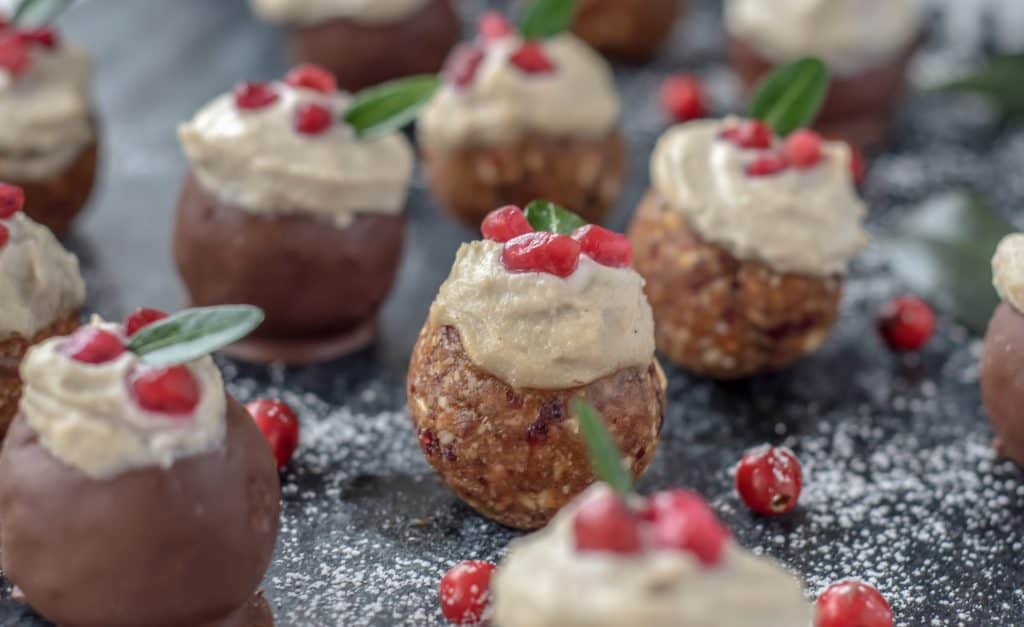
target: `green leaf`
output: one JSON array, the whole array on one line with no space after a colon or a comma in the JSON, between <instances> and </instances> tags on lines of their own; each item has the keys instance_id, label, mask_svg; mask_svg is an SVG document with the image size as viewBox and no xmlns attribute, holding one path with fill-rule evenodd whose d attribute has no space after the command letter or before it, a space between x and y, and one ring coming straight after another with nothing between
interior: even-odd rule
<instances>
[{"instance_id":1,"label":"green leaf","mask_svg":"<svg viewBox=\"0 0 1024 627\"><path fill-rule=\"evenodd\" d=\"M622 461L622 455L607 429L602 418L595 408L581 397L572 400L572 408L579 422L581 433L587 446L592 466L598 479L607 483L622 494L632 493L632 480Z\"/></svg>"},{"instance_id":2,"label":"green leaf","mask_svg":"<svg viewBox=\"0 0 1024 627\"><path fill-rule=\"evenodd\" d=\"M229 305L185 310L145 327L132 336L127 348L141 357L144 362L153 366L165 366L189 362L207 355L244 337L257 327L264 319L264 312L257 307L246 305Z\"/></svg>"},{"instance_id":3,"label":"green leaf","mask_svg":"<svg viewBox=\"0 0 1024 627\"><path fill-rule=\"evenodd\" d=\"M387 82L359 92L344 115L344 119L356 132L358 137L368 139L381 136L398 130L415 119L419 111L433 96L440 84L440 79L435 75L419 75Z\"/></svg>"},{"instance_id":4,"label":"green leaf","mask_svg":"<svg viewBox=\"0 0 1024 627\"><path fill-rule=\"evenodd\" d=\"M983 334L990 318L999 301L991 281L991 260L1000 239L1016 230L977 195L957 193L930 200L904 216L890 231L875 239L886 254L895 273L915 291L929 300L937 307L952 315L977 334Z\"/></svg>"},{"instance_id":5,"label":"green leaf","mask_svg":"<svg viewBox=\"0 0 1024 627\"><path fill-rule=\"evenodd\" d=\"M58 15L70 6L73 0L21 0L12 13L11 22L14 26L25 28L44 26L50 22Z\"/></svg>"},{"instance_id":6,"label":"green leaf","mask_svg":"<svg viewBox=\"0 0 1024 627\"><path fill-rule=\"evenodd\" d=\"M580 216L552 202L543 200L536 200L528 204L524 212L529 223L537 231L546 231L566 235L570 235L578 228L587 224Z\"/></svg>"},{"instance_id":7,"label":"green leaf","mask_svg":"<svg viewBox=\"0 0 1024 627\"><path fill-rule=\"evenodd\" d=\"M937 87L938 90L947 91L975 93L986 98L1008 117L1024 117L1024 54L1013 54L994 57L983 67L968 75Z\"/></svg>"},{"instance_id":8,"label":"green leaf","mask_svg":"<svg viewBox=\"0 0 1024 627\"><path fill-rule=\"evenodd\" d=\"M525 39L546 39L570 30L576 10L577 0L535 0L528 3L521 16L519 30Z\"/></svg>"},{"instance_id":9,"label":"green leaf","mask_svg":"<svg viewBox=\"0 0 1024 627\"><path fill-rule=\"evenodd\" d=\"M829 87L829 74L826 64L817 58L805 58L778 68L763 79L756 88L750 107L750 115L772 126L779 135L784 136L802 127L810 126L819 113L827 95Z\"/></svg>"}]
</instances>

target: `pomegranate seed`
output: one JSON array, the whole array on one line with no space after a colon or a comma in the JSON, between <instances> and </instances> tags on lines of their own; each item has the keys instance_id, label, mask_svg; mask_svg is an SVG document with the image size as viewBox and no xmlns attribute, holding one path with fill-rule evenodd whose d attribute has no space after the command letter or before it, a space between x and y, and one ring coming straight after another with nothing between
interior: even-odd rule
<instances>
[{"instance_id":1,"label":"pomegranate seed","mask_svg":"<svg viewBox=\"0 0 1024 627\"><path fill-rule=\"evenodd\" d=\"M514 34L514 29L508 20L499 11L491 10L484 13L478 21L478 31L484 40L495 40Z\"/></svg>"},{"instance_id":2,"label":"pomegranate seed","mask_svg":"<svg viewBox=\"0 0 1024 627\"><path fill-rule=\"evenodd\" d=\"M123 324L126 334L129 338L143 328L148 326L153 323L168 317L168 314L159 310L148 308L138 308L125 319Z\"/></svg>"},{"instance_id":3,"label":"pomegranate seed","mask_svg":"<svg viewBox=\"0 0 1024 627\"><path fill-rule=\"evenodd\" d=\"M613 267L625 267L631 265L633 253L632 245L627 236L596 225L586 225L579 228L572 234L572 238L578 241L581 246L581 252L602 265Z\"/></svg>"},{"instance_id":4,"label":"pomegranate seed","mask_svg":"<svg viewBox=\"0 0 1024 627\"><path fill-rule=\"evenodd\" d=\"M757 120L744 120L734 127L724 130L721 136L743 148L752 149L766 149L771 148L774 140L774 131L766 124Z\"/></svg>"},{"instance_id":5,"label":"pomegranate seed","mask_svg":"<svg viewBox=\"0 0 1024 627\"><path fill-rule=\"evenodd\" d=\"M800 462L788 449L768 446L764 446L748 452L741 460L736 471L735 483L738 493L749 509L758 514L769 516L781 515L794 509L798 502L802 487L802 474Z\"/></svg>"},{"instance_id":6,"label":"pomegranate seed","mask_svg":"<svg viewBox=\"0 0 1024 627\"><path fill-rule=\"evenodd\" d=\"M8 228L0 223L0 248L6 245L9 240L10 234Z\"/></svg>"},{"instance_id":7,"label":"pomegranate seed","mask_svg":"<svg viewBox=\"0 0 1024 627\"><path fill-rule=\"evenodd\" d=\"M39 45L49 49L53 49L57 46L58 40L57 33L51 28L43 27L32 29L26 29L18 31L16 35L23 43L30 44Z\"/></svg>"},{"instance_id":8,"label":"pomegranate seed","mask_svg":"<svg viewBox=\"0 0 1024 627\"><path fill-rule=\"evenodd\" d=\"M663 109L672 120L683 122L703 117L707 114L706 99L702 85L696 77L688 75L676 75L668 78L662 83L660 91L660 101Z\"/></svg>"},{"instance_id":9,"label":"pomegranate seed","mask_svg":"<svg viewBox=\"0 0 1024 627\"><path fill-rule=\"evenodd\" d=\"M298 446L300 426L298 418L294 411L287 405L280 401L269 399L258 399L247 404L246 408L252 416L270 447L279 469L283 469L289 462Z\"/></svg>"},{"instance_id":10,"label":"pomegranate seed","mask_svg":"<svg viewBox=\"0 0 1024 627\"><path fill-rule=\"evenodd\" d=\"M523 71L530 74L539 73L546 73L554 70L554 65L548 57L541 44L535 41L526 41L522 45L510 58L511 63Z\"/></svg>"},{"instance_id":11,"label":"pomegranate seed","mask_svg":"<svg viewBox=\"0 0 1024 627\"><path fill-rule=\"evenodd\" d=\"M534 231L519 206L509 205L490 212L481 223L481 231L484 237L495 242L504 243L516 237Z\"/></svg>"},{"instance_id":12,"label":"pomegranate seed","mask_svg":"<svg viewBox=\"0 0 1024 627\"><path fill-rule=\"evenodd\" d=\"M200 388L190 370L185 365L176 365L171 367L138 369L131 375L130 386L138 405L149 412L180 415L190 413L198 406L200 395Z\"/></svg>"},{"instance_id":13,"label":"pomegranate seed","mask_svg":"<svg viewBox=\"0 0 1024 627\"><path fill-rule=\"evenodd\" d=\"M284 82L292 87L310 89L325 94L333 94L337 89L337 82L333 74L321 67L313 64L303 64L294 68L285 75Z\"/></svg>"},{"instance_id":14,"label":"pomegranate seed","mask_svg":"<svg viewBox=\"0 0 1024 627\"><path fill-rule=\"evenodd\" d=\"M817 599L816 608L815 627L893 627L893 617L890 605L877 589L866 583L854 580L846 580L829 585Z\"/></svg>"},{"instance_id":15,"label":"pomegranate seed","mask_svg":"<svg viewBox=\"0 0 1024 627\"><path fill-rule=\"evenodd\" d=\"M472 83L478 69L486 56L483 50L471 44L464 44L455 49L446 64L443 73L447 81L460 88L465 87Z\"/></svg>"},{"instance_id":16,"label":"pomegranate seed","mask_svg":"<svg viewBox=\"0 0 1024 627\"><path fill-rule=\"evenodd\" d=\"M927 303L915 296L903 296L894 299L885 306L880 315L878 325L881 335L891 349L898 352L915 351L921 349L930 339L934 333L936 325L935 313Z\"/></svg>"},{"instance_id":17,"label":"pomegranate seed","mask_svg":"<svg viewBox=\"0 0 1024 627\"><path fill-rule=\"evenodd\" d=\"M495 565L487 562L479 561L463 561L452 568L442 578L440 584L440 601L443 614L451 622L458 625L477 624L481 622L490 600L490 584Z\"/></svg>"},{"instance_id":18,"label":"pomegranate seed","mask_svg":"<svg viewBox=\"0 0 1024 627\"><path fill-rule=\"evenodd\" d=\"M306 103L301 105L296 109L295 118L295 129L300 133L308 135L315 135L320 134L329 129L333 122L332 115L328 108L320 104L314 103Z\"/></svg>"},{"instance_id":19,"label":"pomegranate seed","mask_svg":"<svg viewBox=\"0 0 1024 627\"><path fill-rule=\"evenodd\" d=\"M867 162L862 152L858 147L851 143L847 142L850 152L850 167L853 180L856 186L862 186L867 176Z\"/></svg>"},{"instance_id":20,"label":"pomegranate seed","mask_svg":"<svg viewBox=\"0 0 1024 627\"><path fill-rule=\"evenodd\" d=\"M780 173L786 170L789 166L785 157L778 154L767 154L759 157L754 161L747 165L745 170L748 176L755 177L772 176Z\"/></svg>"},{"instance_id":21,"label":"pomegranate seed","mask_svg":"<svg viewBox=\"0 0 1024 627\"><path fill-rule=\"evenodd\" d=\"M822 138L812 130L802 129L790 135L786 140L784 147L784 155L787 161L798 169L809 169L819 164L822 159Z\"/></svg>"},{"instance_id":22,"label":"pomegranate seed","mask_svg":"<svg viewBox=\"0 0 1024 627\"><path fill-rule=\"evenodd\" d=\"M22 210L25 204L25 194L22 188L17 186L4 183L0 183L0 219L8 219L18 212Z\"/></svg>"},{"instance_id":23,"label":"pomegranate seed","mask_svg":"<svg viewBox=\"0 0 1024 627\"><path fill-rule=\"evenodd\" d=\"M17 76L28 70L30 66L30 59L29 52L26 45L17 35L12 34L8 34L0 37L0 69L5 70L13 76Z\"/></svg>"},{"instance_id":24,"label":"pomegranate seed","mask_svg":"<svg viewBox=\"0 0 1024 627\"><path fill-rule=\"evenodd\" d=\"M615 492L609 490L593 496L582 502L574 515L573 526L576 551L598 551L622 554L635 554L641 550L639 522L636 516Z\"/></svg>"},{"instance_id":25,"label":"pomegranate seed","mask_svg":"<svg viewBox=\"0 0 1024 627\"><path fill-rule=\"evenodd\" d=\"M704 566L716 566L722 558L727 540L730 536L729 532L719 521L715 513L701 496L693 492L682 490L674 490L655 494L649 498L642 517L653 524L652 542L659 548L693 553Z\"/></svg>"},{"instance_id":26,"label":"pomegranate seed","mask_svg":"<svg viewBox=\"0 0 1024 627\"><path fill-rule=\"evenodd\" d=\"M568 236L547 232L531 232L514 238L505 243L502 255L502 263L509 272L543 272L564 278L570 276L578 266L581 247L577 241Z\"/></svg>"},{"instance_id":27,"label":"pomegranate seed","mask_svg":"<svg viewBox=\"0 0 1024 627\"><path fill-rule=\"evenodd\" d=\"M246 110L256 110L264 108L268 106L277 100L279 96L272 86L266 83L250 82L238 84L233 90L236 105L239 109Z\"/></svg>"},{"instance_id":28,"label":"pomegranate seed","mask_svg":"<svg viewBox=\"0 0 1024 627\"><path fill-rule=\"evenodd\" d=\"M75 331L65 342L63 346L63 351L67 356L76 361L92 364L100 364L116 359L124 352L124 347L119 337L114 334L94 326L84 326Z\"/></svg>"}]
</instances>

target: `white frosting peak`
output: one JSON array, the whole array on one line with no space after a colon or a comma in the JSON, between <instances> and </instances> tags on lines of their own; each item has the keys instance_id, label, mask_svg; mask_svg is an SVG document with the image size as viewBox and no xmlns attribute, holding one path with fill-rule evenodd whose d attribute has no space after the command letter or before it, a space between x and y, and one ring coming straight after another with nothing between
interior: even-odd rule
<instances>
[{"instance_id":1,"label":"white frosting peak","mask_svg":"<svg viewBox=\"0 0 1024 627\"><path fill-rule=\"evenodd\" d=\"M993 283L1001 298L1019 312L1024 313L1024 234L1018 233L1006 236L999 244L992 260Z\"/></svg>"},{"instance_id":2,"label":"white frosting peak","mask_svg":"<svg viewBox=\"0 0 1024 627\"><path fill-rule=\"evenodd\" d=\"M867 210L856 191L851 176L849 147L841 142L823 142L823 161L812 168L803 170L792 167L772 176L750 176L745 167L765 152L740 148L733 142L720 137L723 129L733 127L738 121L730 118L723 121L710 120L687 123L670 129L660 140L652 157L651 174L656 190L669 205L685 215L693 228L705 239L723 247L741 259L765 262L777 271L822 276L846 273L849 261L867 244L867 235L861 224Z\"/></svg>"},{"instance_id":3,"label":"white frosting peak","mask_svg":"<svg viewBox=\"0 0 1024 627\"><path fill-rule=\"evenodd\" d=\"M409 16L425 5L428 0L250 0L253 11L265 20L277 23L304 24L313 24L339 18L368 24L393 22Z\"/></svg>"}]
</instances>

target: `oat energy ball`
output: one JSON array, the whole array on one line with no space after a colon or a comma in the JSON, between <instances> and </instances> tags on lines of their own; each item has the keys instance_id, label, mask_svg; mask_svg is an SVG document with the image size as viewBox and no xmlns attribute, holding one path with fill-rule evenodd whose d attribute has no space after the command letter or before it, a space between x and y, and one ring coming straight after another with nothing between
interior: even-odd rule
<instances>
[{"instance_id":1,"label":"oat energy ball","mask_svg":"<svg viewBox=\"0 0 1024 627\"><path fill-rule=\"evenodd\" d=\"M630 228L637 270L647 281L646 290L654 311L658 347L670 360L695 373L721 379L733 379L782 368L818 348L836 320L844 275L850 260L868 241L861 222L867 210L855 191L850 168L850 150L844 142L825 142L809 131L800 131L784 142L761 122L730 118L687 123L670 129L657 144L651 163L653 188L639 206Z\"/></svg>"},{"instance_id":2,"label":"oat energy ball","mask_svg":"<svg viewBox=\"0 0 1024 627\"><path fill-rule=\"evenodd\" d=\"M579 0L572 29L575 34L599 51L611 57L631 62L645 62L654 57L671 34L677 18L683 11L687 0Z\"/></svg>"},{"instance_id":3,"label":"oat energy ball","mask_svg":"<svg viewBox=\"0 0 1024 627\"><path fill-rule=\"evenodd\" d=\"M86 51L66 43L53 28L19 29L6 24L0 15L0 179L24 188L30 200L25 210L34 220L62 235L86 203L93 187L97 170L98 139L91 95L91 63Z\"/></svg>"},{"instance_id":4,"label":"oat energy ball","mask_svg":"<svg viewBox=\"0 0 1024 627\"><path fill-rule=\"evenodd\" d=\"M407 140L397 132L372 140L361 140L341 118L352 97L337 90L332 75L314 66L300 66L278 83L243 83L212 101L179 128L179 137L191 166L178 203L173 245L175 260L192 303L198 306L240 303L255 305L265 310L266 320L253 337L234 349L237 356L258 361L312 362L338 356L369 344L375 334L377 313L394 282L404 239L404 207L413 170L413 152Z\"/></svg>"},{"instance_id":5,"label":"oat energy ball","mask_svg":"<svg viewBox=\"0 0 1024 627\"><path fill-rule=\"evenodd\" d=\"M922 38L923 16L917 0L726 0L725 19L733 67L749 89L775 67L810 55L826 61L832 76L829 94L816 123L823 132L841 135L860 144L876 143L883 138L891 111L902 100L909 63Z\"/></svg>"},{"instance_id":6,"label":"oat energy ball","mask_svg":"<svg viewBox=\"0 0 1024 627\"><path fill-rule=\"evenodd\" d=\"M459 37L459 22L452 0L249 0L253 10L263 20L289 27L292 52L297 61L323 66L333 73L344 90L354 91L389 80L416 74L437 72Z\"/></svg>"},{"instance_id":7,"label":"oat energy ball","mask_svg":"<svg viewBox=\"0 0 1024 627\"><path fill-rule=\"evenodd\" d=\"M594 223L600 222L619 195L625 175L626 144L618 129L620 103L609 65L593 49L570 33L561 34L545 40L526 40L499 16L489 13L481 23L481 33L476 41L459 46L446 64L444 84L420 114L417 131L426 172L434 195L444 209L474 228L492 208L506 204L524 205L535 198L547 198L566 207Z\"/></svg>"},{"instance_id":8,"label":"oat energy ball","mask_svg":"<svg viewBox=\"0 0 1024 627\"><path fill-rule=\"evenodd\" d=\"M630 472L637 477L650 465L659 440L665 397L665 379L654 357L653 321L640 276L629 267L629 242L622 236L591 225L579 228L572 236L532 230L515 207L506 209L511 218L499 229L490 218L483 229L489 238L461 246L450 275L439 291L412 355L407 384L409 408L424 454L448 485L470 505L487 517L512 527L531 529L542 526L568 501L595 480L571 401L582 396L601 412Z\"/></svg>"}]
</instances>

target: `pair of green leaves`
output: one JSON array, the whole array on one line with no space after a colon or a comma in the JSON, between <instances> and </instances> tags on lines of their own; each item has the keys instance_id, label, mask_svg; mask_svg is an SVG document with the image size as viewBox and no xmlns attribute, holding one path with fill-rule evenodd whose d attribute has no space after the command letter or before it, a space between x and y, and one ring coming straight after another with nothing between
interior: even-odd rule
<instances>
[{"instance_id":1,"label":"pair of green leaves","mask_svg":"<svg viewBox=\"0 0 1024 627\"><path fill-rule=\"evenodd\" d=\"M209 354L246 336L264 320L264 314L261 309L248 305L228 305L184 310L144 327L132 336L126 348L140 357L143 362L155 367L160 367L190 362Z\"/></svg>"},{"instance_id":2,"label":"pair of green leaves","mask_svg":"<svg viewBox=\"0 0 1024 627\"><path fill-rule=\"evenodd\" d=\"M800 128L810 126L819 113L828 93L830 79L826 64L818 58L804 58L778 68L763 79L756 88L750 106L749 114L754 118L759 119L771 126L781 136L785 136Z\"/></svg>"},{"instance_id":3,"label":"pair of green leaves","mask_svg":"<svg viewBox=\"0 0 1024 627\"><path fill-rule=\"evenodd\" d=\"M21 0L12 12L11 23L18 27L25 28L38 27L46 25L71 5L72 0Z\"/></svg>"},{"instance_id":4,"label":"pair of green leaves","mask_svg":"<svg viewBox=\"0 0 1024 627\"><path fill-rule=\"evenodd\" d=\"M525 217L535 231L544 231L566 235L570 235L577 229L586 225L586 221L576 214L550 201L542 200L535 200L527 205L524 211Z\"/></svg>"}]
</instances>

